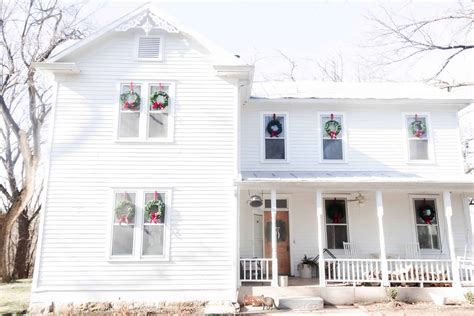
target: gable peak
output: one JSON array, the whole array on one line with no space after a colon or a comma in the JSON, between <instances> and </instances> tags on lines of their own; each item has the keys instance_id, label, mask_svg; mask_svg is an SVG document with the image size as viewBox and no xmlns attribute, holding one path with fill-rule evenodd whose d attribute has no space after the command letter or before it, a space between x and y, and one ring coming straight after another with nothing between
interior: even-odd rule
<instances>
[{"instance_id":1,"label":"gable peak","mask_svg":"<svg viewBox=\"0 0 474 316\"><path fill-rule=\"evenodd\" d=\"M169 33L179 33L179 29L173 25L152 12L151 10L147 8L143 11L120 24L115 28L115 31L124 32L130 29L135 28L140 28L148 35L150 31L154 29L158 29L163 30Z\"/></svg>"}]
</instances>

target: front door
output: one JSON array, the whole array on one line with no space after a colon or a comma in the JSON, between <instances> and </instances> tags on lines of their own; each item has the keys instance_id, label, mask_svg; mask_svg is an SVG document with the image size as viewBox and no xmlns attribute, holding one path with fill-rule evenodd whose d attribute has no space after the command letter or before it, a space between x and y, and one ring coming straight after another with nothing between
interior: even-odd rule
<instances>
[{"instance_id":1,"label":"front door","mask_svg":"<svg viewBox=\"0 0 474 316\"><path fill-rule=\"evenodd\" d=\"M277 244L278 272L279 274L284 275L290 275L290 253L289 230L289 217L287 211L277 211L276 216ZM272 258L271 239L271 211L265 211L264 213L265 247L265 258Z\"/></svg>"}]
</instances>

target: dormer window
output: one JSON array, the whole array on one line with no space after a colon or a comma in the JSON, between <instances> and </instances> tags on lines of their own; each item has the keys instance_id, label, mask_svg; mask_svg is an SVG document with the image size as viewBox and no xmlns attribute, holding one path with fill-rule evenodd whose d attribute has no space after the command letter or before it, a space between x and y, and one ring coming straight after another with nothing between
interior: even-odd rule
<instances>
[{"instance_id":1,"label":"dormer window","mask_svg":"<svg viewBox=\"0 0 474 316\"><path fill-rule=\"evenodd\" d=\"M138 38L137 57L140 60L145 60L158 61L162 60L162 37L152 36L144 36Z\"/></svg>"}]
</instances>

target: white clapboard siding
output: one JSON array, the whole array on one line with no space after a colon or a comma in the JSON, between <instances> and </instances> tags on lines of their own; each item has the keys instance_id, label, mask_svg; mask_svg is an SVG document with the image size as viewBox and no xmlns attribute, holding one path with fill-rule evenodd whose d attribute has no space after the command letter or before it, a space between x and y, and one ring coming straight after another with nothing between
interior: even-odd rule
<instances>
[{"instance_id":1,"label":"white clapboard siding","mask_svg":"<svg viewBox=\"0 0 474 316\"><path fill-rule=\"evenodd\" d=\"M432 173L435 165L437 173L450 174L463 174L463 164L459 141L457 110L454 106L446 105L421 104L414 100L412 104L402 105L378 104L369 106L362 103L341 101L338 105L326 105L319 103L312 104L307 102L298 104L294 102L286 104L256 100L250 100L242 110L242 123L241 127L242 147L241 159L242 170L366 170L410 172L421 174L425 172ZM407 156L404 141L406 134L403 129L404 123L402 117L402 112L419 112L430 113L432 135L435 155L433 163L419 164L407 163ZM346 130L348 143L347 150L347 163L341 164L320 163L321 147L318 112L345 112ZM261 163L261 137L262 133L261 112L277 112L283 111L288 113L288 142L289 162L280 163Z\"/></svg>"},{"instance_id":2,"label":"white clapboard siding","mask_svg":"<svg viewBox=\"0 0 474 316\"><path fill-rule=\"evenodd\" d=\"M235 175L235 130L236 86L216 76L205 49L179 34L164 34L163 62L137 62L135 34L130 32L116 33L64 60L76 62L81 71L79 75L57 77L59 84L43 238L38 277L38 293L33 292L32 302L44 300L45 293L65 290L82 291L94 296L94 289L102 291L160 290L202 290L200 297L205 296L206 290L223 298L234 291L235 280L231 278L235 245L231 235L235 210L233 183ZM111 214L110 187L172 188L171 229L170 260L161 262L107 262L108 246L107 232ZM115 105L118 99L117 83L136 81L175 82L175 126L174 141L170 143L123 143L115 141ZM61 299L69 299L63 292Z\"/></svg>"}]
</instances>

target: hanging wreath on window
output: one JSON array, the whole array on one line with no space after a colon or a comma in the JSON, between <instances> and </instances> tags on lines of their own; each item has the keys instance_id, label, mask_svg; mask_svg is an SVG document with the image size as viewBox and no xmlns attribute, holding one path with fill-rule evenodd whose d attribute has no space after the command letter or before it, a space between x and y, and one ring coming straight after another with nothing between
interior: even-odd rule
<instances>
[{"instance_id":1,"label":"hanging wreath on window","mask_svg":"<svg viewBox=\"0 0 474 316\"><path fill-rule=\"evenodd\" d=\"M412 136L419 138L423 137L426 133L427 129L426 128L426 124L418 119L417 115L415 115L415 120L411 123L409 127L411 132Z\"/></svg>"},{"instance_id":2,"label":"hanging wreath on window","mask_svg":"<svg viewBox=\"0 0 474 316\"><path fill-rule=\"evenodd\" d=\"M127 200L124 200L117 204L115 208L115 216L118 221L119 224L125 223L126 224L133 223L134 218L135 214L135 205L131 202Z\"/></svg>"},{"instance_id":3,"label":"hanging wreath on window","mask_svg":"<svg viewBox=\"0 0 474 316\"><path fill-rule=\"evenodd\" d=\"M344 217L344 212L345 210L343 205L339 203L336 202L336 199L334 199L334 202L328 205L326 209L327 215L332 221L332 223L341 223Z\"/></svg>"},{"instance_id":4,"label":"hanging wreath on window","mask_svg":"<svg viewBox=\"0 0 474 316\"><path fill-rule=\"evenodd\" d=\"M266 127L266 131L270 134L270 137L279 137L283 130L282 124L280 122L276 117L276 114L273 114L273 117L271 121L270 120Z\"/></svg>"},{"instance_id":5,"label":"hanging wreath on window","mask_svg":"<svg viewBox=\"0 0 474 316\"><path fill-rule=\"evenodd\" d=\"M332 139L336 139L338 135L341 131L342 127L340 123L338 121L334 120L334 116L332 113L330 119L325 124L324 128L327 135Z\"/></svg>"},{"instance_id":6,"label":"hanging wreath on window","mask_svg":"<svg viewBox=\"0 0 474 316\"><path fill-rule=\"evenodd\" d=\"M120 95L120 99L122 106L123 109L130 110L138 110L140 106L141 100L140 95L133 90L133 84L131 81L130 86L130 91L128 92L123 93Z\"/></svg>"},{"instance_id":7,"label":"hanging wreath on window","mask_svg":"<svg viewBox=\"0 0 474 316\"><path fill-rule=\"evenodd\" d=\"M425 199L425 203L419 207L418 207L417 211L418 215L425 223L426 224L431 224L435 217L435 213L434 209L430 206L426 204L426 200Z\"/></svg>"},{"instance_id":8,"label":"hanging wreath on window","mask_svg":"<svg viewBox=\"0 0 474 316\"><path fill-rule=\"evenodd\" d=\"M147 202L145 206L145 210L146 222L153 223L163 223L164 219L165 203L161 200L158 197L157 191L156 193L155 191L154 198L154 199Z\"/></svg>"},{"instance_id":9,"label":"hanging wreath on window","mask_svg":"<svg viewBox=\"0 0 474 316\"><path fill-rule=\"evenodd\" d=\"M168 107L169 101L169 96L166 92L161 90L161 84L160 86L160 91L155 91L150 97L150 104L152 109L154 110L158 110L158 109L162 110Z\"/></svg>"}]
</instances>

